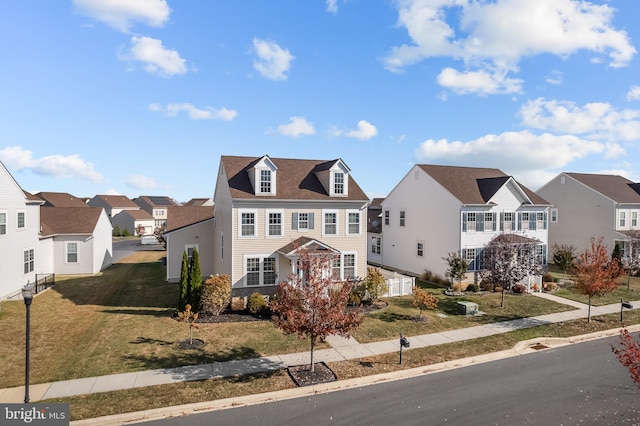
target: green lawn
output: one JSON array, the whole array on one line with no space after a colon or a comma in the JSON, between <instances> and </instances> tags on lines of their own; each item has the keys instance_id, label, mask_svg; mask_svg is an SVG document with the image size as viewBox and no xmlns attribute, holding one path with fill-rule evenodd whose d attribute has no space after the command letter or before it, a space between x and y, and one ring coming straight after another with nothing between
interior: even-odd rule
<instances>
[{"instance_id":1,"label":"green lawn","mask_svg":"<svg viewBox=\"0 0 640 426\"><path fill-rule=\"evenodd\" d=\"M593 306L600 306L615 303L619 303L621 299L628 301L640 301L640 277L631 277L629 284L629 290L627 290L627 275L623 275L619 280L620 286L614 291L602 296L593 296L591 302ZM588 303L588 297L579 293L575 288L571 287L558 288L560 289L553 293L555 295L583 303Z\"/></svg>"}]
</instances>

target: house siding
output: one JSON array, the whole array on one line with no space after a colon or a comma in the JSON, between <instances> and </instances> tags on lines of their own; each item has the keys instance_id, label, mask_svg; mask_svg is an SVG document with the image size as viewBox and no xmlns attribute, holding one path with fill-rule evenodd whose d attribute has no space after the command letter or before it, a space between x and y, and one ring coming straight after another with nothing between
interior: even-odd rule
<instances>
[{"instance_id":1,"label":"house siding","mask_svg":"<svg viewBox=\"0 0 640 426\"><path fill-rule=\"evenodd\" d=\"M591 237L604 237L604 242L612 249L615 241L618 237L615 231L616 225L616 218L615 203L582 183L567 175L562 173L536 192L547 200L558 210L558 218L557 223L549 223L549 244L552 248L554 244L569 244L575 246L578 252L582 251L589 246ZM565 184L560 183L563 176Z\"/></svg>"},{"instance_id":2,"label":"house siding","mask_svg":"<svg viewBox=\"0 0 640 426\"><path fill-rule=\"evenodd\" d=\"M200 262L201 272L204 278L216 273L214 266L214 252L215 242L211 237L214 233L214 219L209 219L183 228L176 232L170 232L165 234L166 242L167 260L167 281L171 282L175 282L179 281L181 271L183 254L187 245L197 245Z\"/></svg>"}]
</instances>

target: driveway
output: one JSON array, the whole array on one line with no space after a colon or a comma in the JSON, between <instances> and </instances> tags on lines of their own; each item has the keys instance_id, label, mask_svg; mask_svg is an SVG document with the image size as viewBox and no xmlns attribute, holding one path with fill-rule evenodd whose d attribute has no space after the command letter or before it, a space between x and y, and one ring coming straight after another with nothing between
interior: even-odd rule
<instances>
[{"instance_id":1,"label":"driveway","mask_svg":"<svg viewBox=\"0 0 640 426\"><path fill-rule=\"evenodd\" d=\"M165 251L165 250L162 244L141 244L141 240L138 238L130 238L113 242L113 263L116 263L122 259L138 251Z\"/></svg>"}]
</instances>

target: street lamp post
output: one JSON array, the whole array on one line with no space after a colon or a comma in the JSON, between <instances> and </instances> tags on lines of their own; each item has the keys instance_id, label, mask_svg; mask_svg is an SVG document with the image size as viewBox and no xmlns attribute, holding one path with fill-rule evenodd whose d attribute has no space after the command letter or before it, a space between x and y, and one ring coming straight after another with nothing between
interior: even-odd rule
<instances>
[{"instance_id":1,"label":"street lamp post","mask_svg":"<svg viewBox=\"0 0 640 426\"><path fill-rule=\"evenodd\" d=\"M32 302L33 298L33 286L27 283L22 290L22 294L26 309L26 334L25 367L25 395L24 402L29 404L29 391L30 349L30 306Z\"/></svg>"}]
</instances>

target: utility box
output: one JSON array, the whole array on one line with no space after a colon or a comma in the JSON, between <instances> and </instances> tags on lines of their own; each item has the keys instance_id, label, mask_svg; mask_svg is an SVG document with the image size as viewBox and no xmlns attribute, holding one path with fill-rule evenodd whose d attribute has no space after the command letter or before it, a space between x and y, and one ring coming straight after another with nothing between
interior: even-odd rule
<instances>
[{"instance_id":1,"label":"utility box","mask_svg":"<svg viewBox=\"0 0 640 426\"><path fill-rule=\"evenodd\" d=\"M467 301L458 301L457 304L457 308L458 314L465 315L474 315L478 313L478 306L476 303Z\"/></svg>"}]
</instances>

